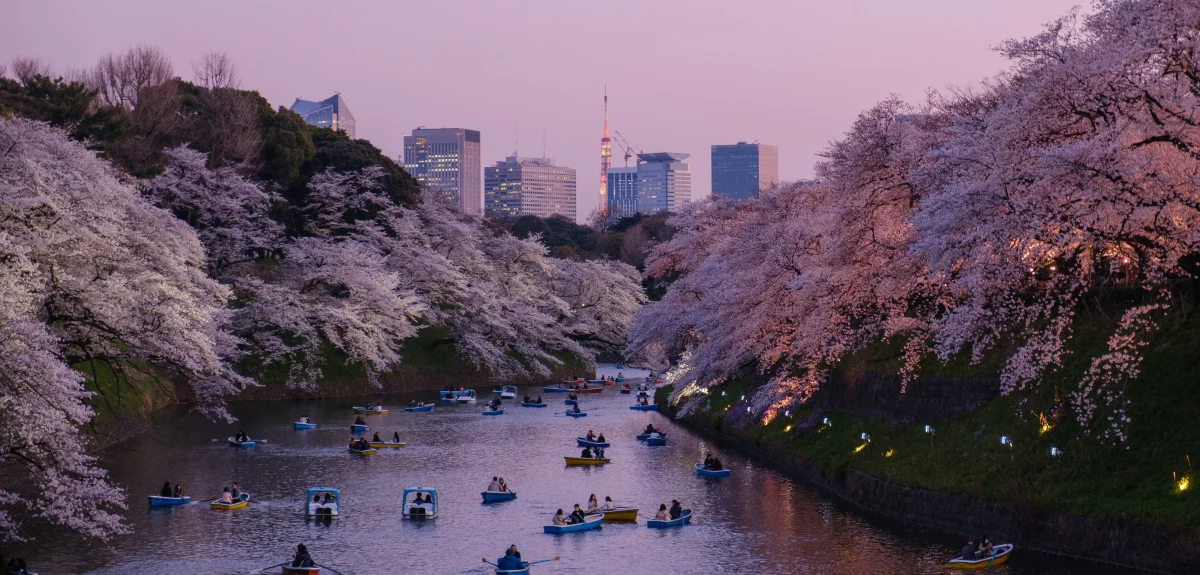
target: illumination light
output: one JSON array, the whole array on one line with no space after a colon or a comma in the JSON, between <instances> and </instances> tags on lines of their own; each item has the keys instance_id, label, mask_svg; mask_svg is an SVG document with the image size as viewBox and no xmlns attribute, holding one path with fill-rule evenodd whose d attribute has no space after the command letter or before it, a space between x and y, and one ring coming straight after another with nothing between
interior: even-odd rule
<instances>
[{"instance_id":1,"label":"illumination light","mask_svg":"<svg viewBox=\"0 0 1200 575\"><path fill-rule=\"evenodd\" d=\"M1039 434L1044 434L1053 428L1052 427L1049 423L1043 423L1039 429Z\"/></svg>"},{"instance_id":2,"label":"illumination light","mask_svg":"<svg viewBox=\"0 0 1200 575\"><path fill-rule=\"evenodd\" d=\"M1176 481L1176 487L1179 492L1186 491L1189 487L1190 483L1189 478L1185 476L1181 478Z\"/></svg>"},{"instance_id":3,"label":"illumination light","mask_svg":"<svg viewBox=\"0 0 1200 575\"><path fill-rule=\"evenodd\" d=\"M785 417L790 417L790 410L785 410Z\"/></svg>"},{"instance_id":4,"label":"illumination light","mask_svg":"<svg viewBox=\"0 0 1200 575\"><path fill-rule=\"evenodd\" d=\"M924 428L924 432L931 435L935 433L935 429L931 426L929 425L925 425Z\"/></svg>"},{"instance_id":5,"label":"illumination light","mask_svg":"<svg viewBox=\"0 0 1200 575\"><path fill-rule=\"evenodd\" d=\"M1052 446L1051 448L1050 446L1050 455L1053 457L1060 457L1063 455L1063 451L1056 447Z\"/></svg>"},{"instance_id":6,"label":"illumination light","mask_svg":"<svg viewBox=\"0 0 1200 575\"><path fill-rule=\"evenodd\" d=\"M1006 445L1012 447L1013 444L1011 439L1007 436L1001 436L1000 441L1002 445Z\"/></svg>"},{"instance_id":7,"label":"illumination light","mask_svg":"<svg viewBox=\"0 0 1200 575\"><path fill-rule=\"evenodd\" d=\"M823 424L827 426L831 426L832 425L831 421L828 417L824 417L826 418L823 418Z\"/></svg>"},{"instance_id":8,"label":"illumination light","mask_svg":"<svg viewBox=\"0 0 1200 575\"><path fill-rule=\"evenodd\" d=\"M743 395L745 394L741 395L740 399L741 401L745 401L745 395Z\"/></svg>"},{"instance_id":9,"label":"illumination light","mask_svg":"<svg viewBox=\"0 0 1200 575\"><path fill-rule=\"evenodd\" d=\"M894 453L894 449L889 448L884 454L884 457L891 457Z\"/></svg>"},{"instance_id":10,"label":"illumination light","mask_svg":"<svg viewBox=\"0 0 1200 575\"><path fill-rule=\"evenodd\" d=\"M869 434L865 432L864 432L860 435L861 439L869 443L871 440L871 438Z\"/></svg>"},{"instance_id":11,"label":"illumination light","mask_svg":"<svg viewBox=\"0 0 1200 575\"><path fill-rule=\"evenodd\" d=\"M853 453L858 453L865 449L868 444L867 443L863 443L857 447L853 450Z\"/></svg>"},{"instance_id":12,"label":"illumination light","mask_svg":"<svg viewBox=\"0 0 1200 575\"><path fill-rule=\"evenodd\" d=\"M784 428L785 433L789 432L792 430L793 426L791 423Z\"/></svg>"}]
</instances>

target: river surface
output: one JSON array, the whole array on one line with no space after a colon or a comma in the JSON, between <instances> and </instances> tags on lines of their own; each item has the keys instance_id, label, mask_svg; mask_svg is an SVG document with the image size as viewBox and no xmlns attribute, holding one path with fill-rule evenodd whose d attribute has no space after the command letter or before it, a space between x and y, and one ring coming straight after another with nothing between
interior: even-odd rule
<instances>
[{"instance_id":1,"label":"river surface","mask_svg":"<svg viewBox=\"0 0 1200 575\"><path fill-rule=\"evenodd\" d=\"M515 543L526 560L560 557L559 561L533 567L536 574L882 574L941 573L962 542L935 534L916 532L870 520L774 472L695 437L657 413L631 411L632 398L609 386L602 394L583 396L587 418L564 418L563 394L543 394L531 385L520 392L543 396L550 408L525 408L508 399L504 416L480 416L491 389L480 389L480 404L438 404L432 413L405 413L402 408L411 399L433 400L437 392L372 398L390 408L390 414L366 416L373 429L388 439L395 430L409 446L365 458L346 452L352 405L362 405L364 398L293 402L250 402L231 405L237 424L217 423L188 412L103 455L114 480L128 489L128 522L134 532L103 544L72 541L40 541L24 551L40 575L87 573L157 575L242 574L287 560L297 543L306 543L317 562L347 575L410 573L491 574L480 558L494 560ZM637 524L605 524L601 530L561 535L542 534L557 508L569 509L592 494L640 509ZM194 501L216 495L233 480L253 495L248 509L211 511L206 501L176 508L149 509L146 498L167 481L183 483ZM1078 575L1110 572L1097 566L1020 551L1001 571L1014 575ZM341 489L342 517L330 523L307 520L301 512L306 488L327 485ZM405 486L435 487L439 498L438 519L422 522L401 520L400 497ZM563 457L580 455L574 439L590 430L606 434L612 464L597 468L565 467ZM673 498L695 512L692 526L654 531L644 523ZM711 451L734 470L731 478L705 479L695 476L693 465ZM480 495L493 476L503 476L518 499L484 506ZM667 430L671 445L650 448L634 438L649 423ZM238 429L269 442L252 449L231 448L223 441ZM294 431L291 424L305 413L320 425L316 430ZM645 373L624 369L627 377Z\"/></svg>"}]
</instances>

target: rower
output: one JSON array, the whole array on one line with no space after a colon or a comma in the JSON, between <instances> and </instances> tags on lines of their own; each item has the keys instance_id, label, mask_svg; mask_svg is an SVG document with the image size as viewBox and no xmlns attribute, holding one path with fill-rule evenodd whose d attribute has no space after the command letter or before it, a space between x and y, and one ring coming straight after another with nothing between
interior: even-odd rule
<instances>
[{"instance_id":1,"label":"rower","mask_svg":"<svg viewBox=\"0 0 1200 575\"><path fill-rule=\"evenodd\" d=\"M590 441L594 441L596 440L596 436L594 432L595 431L589 430L586 436L587 440Z\"/></svg>"},{"instance_id":2,"label":"rower","mask_svg":"<svg viewBox=\"0 0 1200 575\"><path fill-rule=\"evenodd\" d=\"M373 434L372 440L370 441L374 442L381 443L383 442L379 435L377 431Z\"/></svg>"},{"instance_id":3,"label":"rower","mask_svg":"<svg viewBox=\"0 0 1200 575\"><path fill-rule=\"evenodd\" d=\"M235 437L235 441L240 442L245 442L249 441L248 436L240 429Z\"/></svg>"},{"instance_id":4,"label":"rower","mask_svg":"<svg viewBox=\"0 0 1200 575\"><path fill-rule=\"evenodd\" d=\"M671 519L679 519L682 513L682 508L680 503L676 500L672 500L672 506L670 509L669 514Z\"/></svg>"},{"instance_id":5,"label":"rower","mask_svg":"<svg viewBox=\"0 0 1200 575\"><path fill-rule=\"evenodd\" d=\"M705 469L708 469L712 467L713 461L711 454L710 455L706 455L705 459L703 463Z\"/></svg>"},{"instance_id":6,"label":"rower","mask_svg":"<svg viewBox=\"0 0 1200 575\"><path fill-rule=\"evenodd\" d=\"M597 438L597 441L601 443L606 443L605 435L601 432Z\"/></svg>"},{"instance_id":7,"label":"rower","mask_svg":"<svg viewBox=\"0 0 1200 575\"><path fill-rule=\"evenodd\" d=\"M588 459L593 458L593 455L591 450L590 447L586 447L582 450L580 458L581 457L582 458Z\"/></svg>"},{"instance_id":8,"label":"rower","mask_svg":"<svg viewBox=\"0 0 1200 575\"><path fill-rule=\"evenodd\" d=\"M966 544L963 548L961 552L961 559L971 561L975 560L975 548L974 539L969 538Z\"/></svg>"},{"instance_id":9,"label":"rower","mask_svg":"<svg viewBox=\"0 0 1200 575\"><path fill-rule=\"evenodd\" d=\"M515 545L506 550L504 556L500 558L496 561L496 569L499 571L521 571L526 565L521 560L519 555L515 555Z\"/></svg>"},{"instance_id":10,"label":"rower","mask_svg":"<svg viewBox=\"0 0 1200 575\"><path fill-rule=\"evenodd\" d=\"M654 433L656 431L652 424L648 424L644 432L646 434Z\"/></svg>"},{"instance_id":11,"label":"rower","mask_svg":"<svg viewBox=\"0 0 1200 575\"><path fill-rule=\"evenodd\" d=\"M581 410L578 404L579 403L575 403L573 407L573 412L576 413L581 413Z\"/></svg>"},{"instance_id":12,"label":"rower","mask_svg":"<svg viewBox=\"0 0 1200 575\"><path fill-rule=\"evenodd\" d=\"M169 481L165 482L160 492L160 497L172 497L172 490Z\"/></svg>"},{"instance_id":13,"label":"rower","mask_svg":"<svg viewBox=\"0 0 1200 575\"><path fill-rule=\"evenodd\" d=\"M586 521L584 513L579 504L575 504L573 512L570 515L568 519L568 523L575 524L582 523Z\"/></svg>"},{"instance_id":14,"label":"rower","mask_svg":"<svg viewBox=\"0 0 1200 575\"><path fill-rule=\"evenodd\" d=\"M723 465L718 457L714 457L711 464L708 468L715 471L719 471L723 469Z\"/></svg>"},{"instance_id":15,"label":"rower","mask_svg":"<svg viewBox=\"0 0 1200 575\"><path fill-rule=\"evenodd\" d=\"M357 425L365 425L366 423L362 416L356 416L355 422L353 422Z\"/></svg>"},{"instance_id":16,"label":"rower","mask_svg":"<svg viewBox=\"0 0 1200 575\"><path fill-rule=\"evenodd\" d=\"M294 567L311 567L315 566L315 563L304 544L299 544L293 558L291 566Z\"/></svg>"},{"instance_id":17,"label":"rower","mask_svg":"<svg viewBox=\"0 0 1200 575\"><path fill-rule=\"evenodd\" d=\"M235 500L239 499L241 493L236 482L232 482L231 497Z\"/></svg>"},{"instance_id":18,"label":"rower","mask_svg":"<svg viewBox=\"0 0 1200 575\"><path fill-rule=\"evenodd\" d=\"M523 402L526 403L531 403L531 399L529 395L526 394L524 397Z\"/></svg>"}]
</instances>

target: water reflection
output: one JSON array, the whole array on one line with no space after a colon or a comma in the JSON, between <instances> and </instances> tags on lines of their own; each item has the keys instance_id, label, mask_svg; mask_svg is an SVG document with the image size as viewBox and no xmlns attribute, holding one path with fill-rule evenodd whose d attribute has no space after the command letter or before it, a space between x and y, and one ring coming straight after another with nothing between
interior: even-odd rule
<instances>
[{"instance_id":1,"label":"water reflection","mask_svg":"<svg viewBox=\"0 0 1200 575\"><path fill-rule=\"evenodd\" d=\"M297 543L306 543L316 560L349 575L405 573L489 573L479 558L496 559L509 544L517 544L526 560L562 556L562 561L536 567L534 573L654 574L758 573L775 574L939 573L960 544L951 539L924 536L871 522L771 471L701 441L657 414L627 410L633 399L612 389L583 399L588 418L563 417L560 395L542 394L552 407L532 410L508 400L504 416L481 417L481 405L438 404L432 413L404 413L400 407L411 399L429 400L436 392L373 399L392 409L389 414L365 416L373 431L388 439L395 430L409 446L364 457L346 453L352 405L363 403L362 398L313 402L257 402L232 405L238 424L221 425L184 412L164 426L104 456L115 480L129 488L131 534L101 546L71 541L40 544L26 551L42 574L73 573L166 575L241 574L285 560ZM606 524L601 531L552 536L540 533L557 509L585 503L590 494L640 508L637 524ZM422 522L401 520L401 492L409 486L432 486L439 494L438 519ZM580 454L573 440L590 430L607 435L612 463L602 467L567 467L562 456ZM1015 575L1067 575L1099 572L1092 567L1018 554L1005 572ZM341 518L318 521L304 516L305 490L314 485L341 489ZM695 511L694 525L680 529L650 530L644 524L660 505L676 499ZM198 505L148 510L145 499L166 480L183 483ZM205 501L234 480L254 495L249 508L226 512L210 511ZM735 471L729 479L709 480L695 477L692 466L705 450L714 452ZM511 502L482 505L480 494L493 476L502 476L519 497ZM633 439L649 423L666 430L674 444L650 448ZM223 441L240 428L269 442L253 449L230 448ZM316 430L294 431L291 424L306 413L319 425ZM539 395L540 389L521 387L520 394Z\"/></svg>"}]
</instances>

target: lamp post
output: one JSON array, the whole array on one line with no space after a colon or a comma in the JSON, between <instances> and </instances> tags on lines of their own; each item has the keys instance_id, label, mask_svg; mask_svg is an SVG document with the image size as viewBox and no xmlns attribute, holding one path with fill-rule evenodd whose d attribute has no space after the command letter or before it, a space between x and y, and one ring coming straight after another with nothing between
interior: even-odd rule
<instances>
[{"instance_id":1,"label":"lamp post","mask_svg":"<svg viewBox=\"0 0 1200 575\"><path fill-rule=\"evenodd\" d=\"M1000 441L1002 445L1007 445L1010 449L1010 460L1015 460L1015 456L1013 454L1013 443L1010 437L1006 436L1001 436Z\"/></svg>"}]
</instances>

